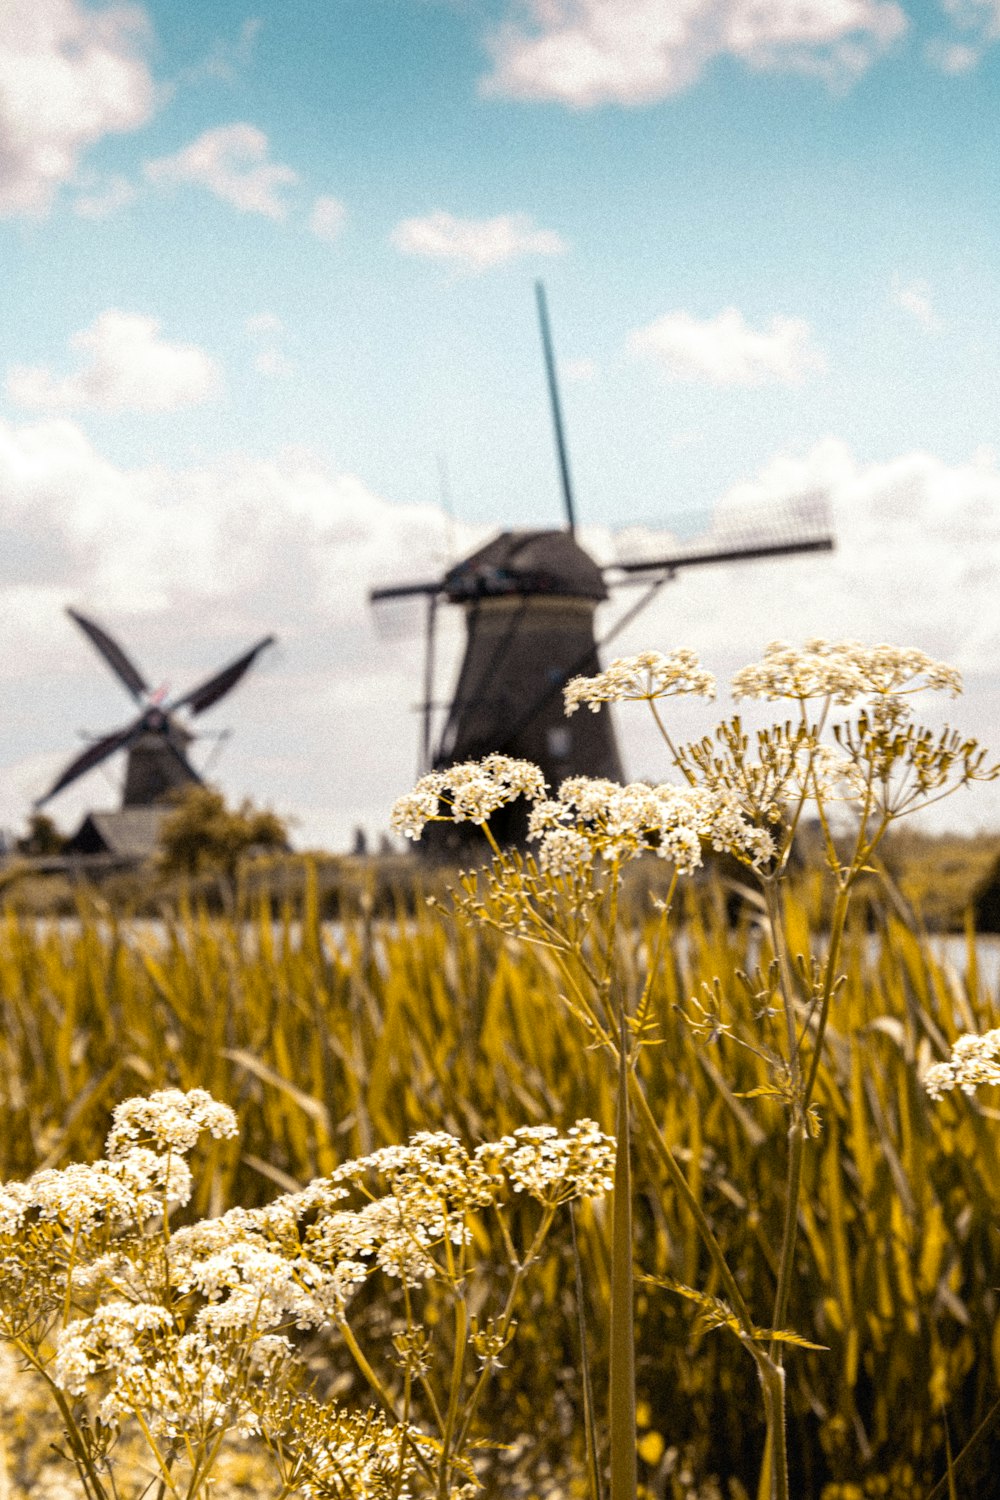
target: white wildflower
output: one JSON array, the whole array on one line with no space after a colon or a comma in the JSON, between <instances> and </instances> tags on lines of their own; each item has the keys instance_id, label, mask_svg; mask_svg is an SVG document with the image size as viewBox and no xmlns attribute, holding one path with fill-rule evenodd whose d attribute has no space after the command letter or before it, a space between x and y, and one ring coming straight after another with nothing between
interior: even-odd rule
<instances>
[{"instance_id":1,"label":"white wildflower","mask_svg":"<svg viewBox=\"0 0 1000 1500\"><path fill-rule=\"evenodd\" d=\"M665 783L655 786L635 782L624 786L606 780L575 777L562 782L556 798L537 803L529 819L528 840L540 840L538 857L541 867L556 876L577 873L598 853L605 858L623 860L648 850L673 863L681 874L691 874L702 862L702 842L710 842L715 849L730 851L754 865L773 856L774 844L770 834L754 826L740 810L734 797L724 792Z\"/></svg>"},{"instance_id":2,"label":"white wildflower","mask_svg":"<svg viewBox=\"0 0 1000 1500\"><path fill-rule=\"evenodd\" d=\"M933 1099L940 1099L942 1094L957 1087L969 1096L973 1095L979 1085L1000 1083L1000 1029L993 1029L981 1035L965 1034L959 1037L953 1046L950 1060L930 1067L924 1077L924 1087Z\"/></svg>"},{"instance_id":3,"label":"white wildflower","mask_svg":"<svg viewBox=\"0 0 1000 1500\"><path fill-rule=\"evenodd\" d=\"M505 1170L515 1191L526 1193L551 1207L579 1197L599 1197L612 1190L616 1143L591 1120L581 1119L563 1136L553 1126L522 1127L499 1141L482 1146L476 1155Z\"/></svg>"},{"instance_id":4,"label":"white wildflower","mask_svg":"<svg viewBox=\"0 0 1000 1500\"><path fill-rule=\"evenodd\" d=\"M10 1200L12 1210L15 1206L22 1219L32 1209L43 1219L52 1219L84 1233L99 1225L137 1224L163 1212L164 1205L173 1206L188 1202L193 1184L187 1164L178 1158L166 1158L144 1148L131 1147L115 1160L87 1164L77 1163L62 1169L47 1169L35 1174ZM4 1214L4 1202L0 1198L0 1215Z\"/></svg>"},{"instance_id":5,"label":"white wildflower","mask_svg":"<svg viewBox=\"0 0 1000 1500\"><path fill-rule=\"evenodd\" d=\"M106 1143L107 1157L114 1158L123 1155L136 1144L150 1145L161 1151L175 1151L184 1156L193 1149L201 1133L206 1131L218 1140L238 1135L237 1117L230 1107L218 1102L204 1089L196 1089L185 1092L178 1089L166 1089L146 1097L132 1098L118 1105L113 1113L113 1126Z\"/></svg>"},{"instance_id":6,"label":"white wildflower","mask_svg":"<svg viewBox=\"0 0 1000 1500\"><path fill-rule=\"evenodd\" d=\"M732 678L734 697L804 700L829 697L838 705L847 705L865 695L898 700L900 696L925 688L947 690L954 696L962 690L959 671L915 649L882 644L867 647L856 640L833 643L819 638L807 641L802 649L775 641L766 648L762 662L744 668Z\"/></svg>"},{"instance_id":7,"label":"white wildflower","mask_svg":"<svg viewBox=\"0 0 1000 1500\"><path fill-rule=\"evenodd\" d=\"M545 796L546 784L539 768L530 762L500 754L490 754L481 761L460 762L441 771L431 772L419 779L413 790L397 800L390 815L393 830L411 839L419 839L428 821L449 821L485 824L499 808L523 796L532 802Z\"/></svg>"},{"instance_id":8,"label":"white wildflower","mask_svg":"<svg viewBox=\"0 0 1000 1500\"><path fill-rule=\"evenodd\" d=\"M163 1330L171 1325L170 1313L163 1307L156 1304L116 1301L103 1304L91 1317L73 1320L59 1333L52 1377L58 1386L76 1396L84 1395L87 1378L98 1370L110 1367L117 1369L142 1362L142 1335L153 1330Z\"/></svg>"},{"instance_id":9,"label":"white wildflower","mask_svg":"<svg viewBox=\"0 0 1000 1500\"><path fill-rule=\"evenodd\" d=\"M688 693L714 698L716 688L714 675L702 668L694 651L679 649L667 654L649 650L631 657L618 659L602 672L590 677L574 677L564 688L565 715L572 715L582 703L597 714L602 703L625 701L650 701L654 699Z\"/></svg>"}]
</instances>

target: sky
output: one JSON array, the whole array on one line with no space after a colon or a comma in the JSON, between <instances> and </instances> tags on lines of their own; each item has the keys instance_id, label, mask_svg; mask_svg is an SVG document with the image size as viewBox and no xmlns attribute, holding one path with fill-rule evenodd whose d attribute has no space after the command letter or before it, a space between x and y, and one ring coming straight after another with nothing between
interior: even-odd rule
<instances>
[{"instance_id":1,"label":"sky","mask_svg":"<svg viewBox=\"0 0 1000 1500\"><path fill-rule=\"evenodd\" d=\"M149 679L179 693L269 632L279 640L234 694L204 716L195 758L234 800L246 796L291 818L300 847L347 848L357 825L375 837L419 767L420 622L372 616L369 588L435 573L501 528L563 522L532 287L545 280L582 538L602 562L695 537L723 515L816 492L829 504L838 548L817 558L682 572L614 643L613 653L688 645L724 680L774 639L850 638L915 645L963 670L964 699L928 709L1000 748L1000 149L1000 0L326 0L93 3L83 0L3 0L0 4L0 285L0 827L16 831L81 739L125 723L130 701L63 612L70 605L98 619L127 647ZM56 798L48 810L69 831L87 809L116 806L122 769L111 762ZM635 710L617 721L630 777L663 774L651 728ZM947 804L941 818L964 829L1000 826L1000 789L987 786ZM442 632L441 680L456 669L463 624L453 617ZM678 732L703 733L711 709L680 711ZM601 608L600 635L630 601L621 594Z\"/></svg>"}]
</instances>

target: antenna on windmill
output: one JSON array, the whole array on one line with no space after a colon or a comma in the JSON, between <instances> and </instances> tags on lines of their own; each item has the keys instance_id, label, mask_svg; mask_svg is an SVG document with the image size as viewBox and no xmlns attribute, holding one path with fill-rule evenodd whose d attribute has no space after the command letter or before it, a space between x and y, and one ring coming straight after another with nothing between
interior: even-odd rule
<instances>
[{"instance_id":1,"label":"antenna on windmill","mask_svg":"<svg viewBox=\"0 0 1000 1500\"><path fill-rule=\"evenodd\" d=\"M557 375L544 284L540 279L535 284L535 291L556 445L564 504L566 512L569 534L574 537L576 528L575 510L558 386Z\"/></svg>"}]
</instances>

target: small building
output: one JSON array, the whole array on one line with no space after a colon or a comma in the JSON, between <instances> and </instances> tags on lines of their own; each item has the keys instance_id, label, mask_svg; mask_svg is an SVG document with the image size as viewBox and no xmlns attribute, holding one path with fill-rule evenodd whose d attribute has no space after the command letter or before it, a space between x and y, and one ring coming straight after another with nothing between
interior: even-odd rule
<instances>
[{"instance_id":1,"label":"small building","mask_svg":"<svg viewBox=\"0 0 1000 1500\"><path fill-rule=\"evenodd\" d=\"M173 809L163 804L146 806L128 806L116 811L88 813L75 833L67 841L63 851L66 856L101 857L106 864L137 865L151 860L157 852L161 828L164 820Z\"/></svg>"}]
</instances>

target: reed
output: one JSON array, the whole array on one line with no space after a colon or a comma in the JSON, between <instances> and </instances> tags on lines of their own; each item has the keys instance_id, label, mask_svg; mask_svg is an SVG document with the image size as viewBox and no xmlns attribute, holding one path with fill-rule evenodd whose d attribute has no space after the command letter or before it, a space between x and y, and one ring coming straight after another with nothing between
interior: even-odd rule
<instances>
[{"instance_id":1,"label":"reed","mask_svg":"<svg viewBox=\"0 0 1000 1500\"><path fill-rule=\"evenodd\" d=\"M595 1054L581 1051L556 964L485 929L457 925L437 906L375 923L362 912L331 928L308 899L303 912L233 921L184 906L155 930L136 927L93 905L63 925L29 921L7 912L0 938L0 1174L6 1178L98 1154L116 1101L162 1087L205 1088L237 1111L241 1146L212 1142L192 1207L198 1215L265 1201L351 1157L425 1129L444 1128L471 1142L499 1137L520 1125L592 1117L614 1132L617 1085ZM992 1404L1000 1375L997 1114L980 1101L951 1098L929 1110L917 1074L966 1030L983 1032L998 1024L998 1001L979 981L972 942L965 980L933 959L920 934L885 909L876 932L848 927L842 965L846 976L816 1084L825 1135L807 1162L788 1318L830 1352L792 1351L789 1376L793 1493L833 1500L924 1494L945 1469L945 1417L956 1452ZM723 1036L709 1050L697 1044L678 1009L721 974L753 969L766 943L752 907L731 927L722 888L707 884L686 893L676 942L657 968L650 999L661 1043L639 1054L643 1085L662 1130L748 1297L765 1300L777 1271L762 1227L780 1213L785 1182L764 1117L741 1097L767 1082L761 1061ZM693 1326L686 1309L638 1284L636 1349L641 1477L651 1496L692 1494L714 1474L752 1488L761 1436L753 1367L718 1334ZM581 1361L568 1223L552 1236L518 1338L483 1410L483 1432L503 1441L535 1435L519 1464L584 1474ZM639 1274L717 1290L711 1266L640 1136L633 1147L635 1261ZM577 1216L595 1407L606 1410L610 1222L601 1207ZM792 952L816 942L816 906L805 889L787 910ZM631 929L636 968L656 938L650 921ZM751 995L729 997L750 1016Z\"/></svg>"}]
</instances>

